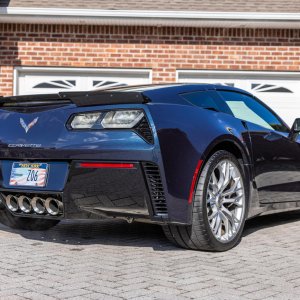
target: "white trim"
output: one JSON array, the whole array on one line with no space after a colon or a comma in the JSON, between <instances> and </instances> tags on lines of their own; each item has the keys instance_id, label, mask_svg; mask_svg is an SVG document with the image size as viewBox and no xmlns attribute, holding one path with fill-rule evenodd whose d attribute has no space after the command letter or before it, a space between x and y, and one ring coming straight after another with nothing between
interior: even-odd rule
<instances>
[{"instance_id":1,"label":"white trim","mask_svg":"<svg viewBox=\"0 0 300 300\"><path fill-rule=\"evenodd\" d=\"M68 72L72 71L75 74L85 73L94 74L100 73L115 74L119 73L120 74L142 74L147 75L150 83L152 83L153 73L152 69L139 69L117 68L84 68L62 67L24 67L18 66L14 68L13 75L13 95L17 95L19 87L18 86L18 77L21 72L29 72L33 73L35 72L40 73L44 72L53 73L59 73Z\"/></svg>"},{"instance_id":2,"label":"white trim","mask_svg":"<svg viewBox=\"0 0 300 300\"><path fill-rule=\"evenodd\" d=\"M295 80L299 81L300 76L300 72L289 72L283 71L285 72L277 71L242 71L228 70L230 71L224 70L189 70L183 69L185 70L176 70L176 82L180 82L180 74L188 74L192 78L211 78L213 75L217 80L217 78L224 79L224 77L230 79L251 79L255 77L259 76L264 79L275 79L278 77L284 77L288 80Z\"/></svg>"},{"instance_id":3,"label":"white trim","mask_svg":"<svg viewBox=\"0 0 300 300\"><path fill-rule=\"evenodd\" d=\"M224 12L184 11L160 11L151 10L147 11L143 10L108 10L86 9L50 8L4 7L0 7L0 22L13 22L22 23L26 22L35 23L40 23L43 19L42 23L73 24L106 24L129 25L150 25L157 26L161 25L178 26L204 26L231 27L276 27L280 28L289 27L300 28L300 13L271 13L249 12Z\"/></svg>"},{"instance_id":4,"label":"white trim","mask_svg":"<svg viewBox=\"0 0 300 300\"><path fill-rule=\"evenodd\" d=\"M15 67L13 71L13 94L14 96L17 95L18 85L18 80L17 80L19 73L19 67Z\"/></svg>"},{"instance_id":5,"label":"white trim","mask_svg":"<svg viewBox=\"0 0 300 300\"><path fill-rule=\"evenodd\" d=\"M89 68L85 68L67 67L38 67L22 66L18 66L14 68L17 70L37 71L64 72L68 72L71 70L76 73L84 72L87 71L91 73L98 73L102 71L104 71L110 73L114 73L118 72L125 73L139 73L137 72L146 73L152 73L152 69L136 68L92 68L94 67Z\"/></svg>"},{"instance_id":6,"label":"white trim","mask_svg":"<svg viewBox=\"0 0 300 300\"><path fill-rule=\"evenodd\" d=\"M134 18L166 18L173 19L171 18L180 19L216 19L239 20L279 20L287 20L291 21L293 20L300 21L300 13L271 13L249 12L218 12L210 11L212 12L190 11L167 11L151 10L147 11L143 10L108 10L86 9L49 8L36 8L10 7L4 8L0 8L0 13L5 13L11 15L20 15L61 16L74 16L97 17L111 17Z\"/></svg>"}]
</instances>

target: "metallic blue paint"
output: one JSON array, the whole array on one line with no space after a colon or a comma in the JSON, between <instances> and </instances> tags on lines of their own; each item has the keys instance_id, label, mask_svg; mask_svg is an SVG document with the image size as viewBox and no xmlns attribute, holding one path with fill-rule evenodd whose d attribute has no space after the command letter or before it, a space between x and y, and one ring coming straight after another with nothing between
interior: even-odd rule
<instances>
[{"instance_id":1,"label":"metallic blue paint","mask_svg":"<svg viewBox=\"0 0 300 300\"><path fill-rule=\"evenodd\" d=\"M262 213L266 210L260 206L254 181L255 177L252 158L251 141L247 123L236 118L230 114L203 109L187 102L179 95L188 92L214 90L221 87L211 85L188 84L180 85L157 86L136 88L150 101L146 104L122 104L79 107L73 104L20 108L3 107L0 111L0 154L2 179L0 189L13 191L14 187L8 186L12 162L19 161L48 162L50 167L48 186L41 189L22 189L36 194L40 190L51 193L64 192L68 209L72 210L72 205L76 206L76 218L92 218L97 214L92 205L84 209L76 202L80 189L86 207L89 197L108 198L110 203L102 214L110 216L131 216L134 212L130 213L130 200L138 207L147 208L148 215L135 216L142 219L148 218L154 222L162 222L190 224L191 207L188 203L189 191L196 166L200 159L205 162L215 147L225 142L234 145L240 152L245 172L249 181L249 188L252 204L250 215ZM154 137L154 144L148 143L133 130L70 130L67 125L73 115L82 112L90 112L124 108L143 109ZM155 215L153 211L153 198L149 197L150 191L143 174L143 162L150 162L158 166L168 211L166 215ZM105 174L100 170L88 172L75 166L80 161L101 161L134 162L139 166L136 172L122 173L124 177L118 177L121 173L115 170ZM111 194L101 194L107 185L116 184L116 177L121 182L124 192L128 197L128 203L117 205L111 203L122 198L121 191L115 192L113 186L109 189ZM38 116L38 122L26 133L20 124L20 117L28 124ZM88 179L90 184L80 186L81 178ZM223 89L247 93L231 87L222 87ZM131 197L138 190L137 198L133 201ZM72 189L77 189L77 194L72 193ZM131 186L129 178L136 184ZM101 177L101 184L96 180ZM101 201L102 209L105 201ZM96 187L100 184L102 189ZM107 183L103 184L107 177Z\"/></svg>"}]
</instances>

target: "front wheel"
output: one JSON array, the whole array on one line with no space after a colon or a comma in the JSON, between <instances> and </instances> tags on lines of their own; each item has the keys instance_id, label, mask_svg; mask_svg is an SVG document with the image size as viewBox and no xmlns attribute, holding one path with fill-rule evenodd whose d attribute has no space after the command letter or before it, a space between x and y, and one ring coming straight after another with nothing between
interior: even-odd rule
<instances>
[{"instance_id":1,"label":"front wheel","mask_svg":"<svg viewBox=\"0 0 300 300\"><path fill-rule=\"evenodd\" d=\"M18 217L14 216L8 211L4 208L0 210L0 223L14 229L27 230L37 231L40 230L42 231L47 230L53 227L59 223L59 220L39 219L23 217Z\"/></svg>"},{"instance_id":2,"label":"front wheel","mask_svg":"<svg viewBox=\"0 0 300 300\"><path fill-rule=\"evenodd\" d=\"M193 201L192 220L192 224L188 226L176 225L163 226L164 231L168 239L179 246L190 249L214 251L226 251L237 245L241 238L242 233L248 209L248 199L247 186L244 172L239 162L235 156L225 150L221 150L214 153L205 164L199 177Z\"/></svg>"}]
</instances>

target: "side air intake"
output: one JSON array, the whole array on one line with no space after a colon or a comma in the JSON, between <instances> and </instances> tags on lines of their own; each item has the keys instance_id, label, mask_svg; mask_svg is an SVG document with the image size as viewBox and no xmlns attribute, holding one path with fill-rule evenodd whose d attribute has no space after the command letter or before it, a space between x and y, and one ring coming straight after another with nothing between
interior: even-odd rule
<instances>
[{"instance_id":1,"label":"side air intake","mask_svg":"<svg viewBox=\"0 0 300 300\"><path fill-rule=\"evenodd\" d=\"M158 166L152 163L146 162L142 164L144 165L143 166L148 185L153 205L154 214L157 215L166 214L168 213L167 209L167 205L165 195L160 173Z\"/></svg>"}]
</instances>

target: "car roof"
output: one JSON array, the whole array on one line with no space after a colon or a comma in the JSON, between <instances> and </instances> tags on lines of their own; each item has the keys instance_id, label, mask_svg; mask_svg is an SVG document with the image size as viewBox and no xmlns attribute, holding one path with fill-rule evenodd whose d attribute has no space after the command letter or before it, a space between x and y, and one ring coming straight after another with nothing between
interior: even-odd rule
<instances>
[{"instance_id":1,"label":"car roof","mask_svg":"<svg viewBox=\"0 0 300 300\"><path fill-rule=\"evenodd\" d=\"M191 93L201 91L223 90L234 91L250 95L248 92L232 87L224 85L189 83L171 83L167 84L157 84L133 86L119 87L107 89L100 89L91 91L71 92L60 92L57 94L44 94L4 97L0 97L0 106L16 103L19 105L23 105L29 102L31 103L40 102L44 103L48 101L61 101L59 102L69 101L79 106L86 106L100 104L139 103L154 102L162 102L182 104L182 98L177 96L186 93ZM112 103L112 97L114 97L115 102Z\"/></svg>"}]
</instances>

